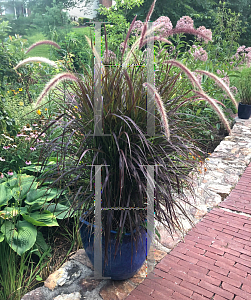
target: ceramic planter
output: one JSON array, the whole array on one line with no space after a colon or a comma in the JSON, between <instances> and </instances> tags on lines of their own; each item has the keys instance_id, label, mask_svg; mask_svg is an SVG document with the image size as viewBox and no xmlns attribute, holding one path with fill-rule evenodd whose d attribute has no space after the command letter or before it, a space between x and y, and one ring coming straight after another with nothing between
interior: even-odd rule
<instances>
[{"instance_id":1,"label":"ceramic planter","mask_svg":"<svg viewBox=\"0 0 251 300\"><path fill-rule=\"evenodd\" d=\"M238 106L238 117L241 119L249 119L251 115L251 105L246 104L242 104L241 101Z\"/></svg>"},{"instance_id":2,"label":"ceramic planter","mask_svg":"<svg viewBox=\"0 0 251 300\"><path fill-rule=\"evenodd\" d=\"M114 259L116 236L116 231L111 231L110 242L111 240L111 246L109 243L108 250L108 264L104 267L105 241L103 234L102 237L102 268L104 277L111 277L112 280L124 280L130 278L135 275L142 266L146 258L147 253L146 250L146 242L147 234L145 229L141 227L142 241L139 239L137 247L137 254L136 251L135 244L133 241L133 253L131 253L131 234L126 233L122 241L122 244L119 244L117 254ZM85 250L87 255L94 266L94 229L95 225L92 225L88 222L80 218L81 224L80 233L82 238L83 246ZM150 240L152 240L152 234L150 231ZM149 241L147 251L149 251L150 243ZM131 262L131 257L133 257L132 260L132 265Z\"/></svg>"}]
</instances>

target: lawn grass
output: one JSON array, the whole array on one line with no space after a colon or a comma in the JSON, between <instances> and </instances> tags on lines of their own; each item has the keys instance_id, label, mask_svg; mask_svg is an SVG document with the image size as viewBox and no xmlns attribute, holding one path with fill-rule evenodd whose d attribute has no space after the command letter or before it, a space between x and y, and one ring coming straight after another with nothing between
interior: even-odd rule
<instances>
[{"instance_id":1,"label":"lawn grass","mask_svg":"<svg viewBox=\"0 0 251 300\"><path fill-rule=\"evenodd\" d=\"M51 59L51 46L49 45L41 45L31 50L27 55L27 57L31 57L29 56L36 57L45 57L49 59ZM43 33L41 32L37 32L36 34L27 37L29 45L29 46L38 41L47 39Z\"/></svg>"},{"instance_id":2,"label":"lawn grass","mask_svg":"<svg viewBox=\"0 0 251 300\"><path fill-rule=\"evenodd\" d=\"M73 32L84 34L88 36L89 38L90 36L90 27L88 26L86 27L74 27L72 31L75 31ZM94 28L91 28L91 30L94 30Z\"/></svg>"}]
</instances>

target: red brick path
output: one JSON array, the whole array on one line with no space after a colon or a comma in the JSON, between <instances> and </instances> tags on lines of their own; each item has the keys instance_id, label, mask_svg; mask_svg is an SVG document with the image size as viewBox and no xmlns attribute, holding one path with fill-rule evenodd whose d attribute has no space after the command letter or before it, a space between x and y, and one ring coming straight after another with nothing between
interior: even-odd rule
<instances>
[{"instance_id":1,"label":"red brick path","mask_svg":"<svg viewBox=\"0 0 251 300\"><path fill-rule=\"evenodd\" d=\"M130 300L151 300L153 299L164 300L174 299L179 300L191 299L198 300L203 299L226 300L251 300L251 164L245 169L245 171L235 188L225 200L219 206L239 212L244 212L250 215L249 217L226 211L220 208L215 208L208 213L186 236L183 242L180 243L156 265L154 272L156 277L150 279L151 274L125 299Z\"/></svg>"}]
</instances>

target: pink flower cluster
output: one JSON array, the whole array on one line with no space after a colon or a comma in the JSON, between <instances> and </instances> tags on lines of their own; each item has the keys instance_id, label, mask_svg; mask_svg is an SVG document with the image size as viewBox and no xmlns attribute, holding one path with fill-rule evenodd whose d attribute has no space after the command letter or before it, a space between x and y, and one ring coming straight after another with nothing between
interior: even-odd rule
<instances>
[{"instance_id":1,"label":"pink flower cluster","mask_svg":"<svg viewBox=\"0 0 251 300\"><path fill-rule=\"evenodd\" d=\"M33 138L38 140L37 141L37 143L42 142L43 142L43 140L37 139L39 135L40 135L40 132L36 131L38 130L33 130L30 126L26 127L28 126L23 126L23 127L20 134L19 132L17 135L17 137L25 137L25 140L29 141ZM34 128L35 127L39 126L37 124L33 124ZM44 133L40 136L45 137L45 133ZM27 132L27 131L31 131L29 135ZM33 151L37 148L33 148L31 150Z\"/></svg>"},{"instance_id":2,"label":"pink flower cluster","mask_svg":"<svg viewBox=\"0 0 251 300\"><path fill-rule=\"evenodd\" d=\"M209 38L209 40L213 41L212 40L212 33L210 29L206 29L205 26L200 26L197 30ZM203 39L202 37L199 37L197 38L199 41ZM208 43L208 41L205 41L205 43Z\"/></svg>"},{"instance_id":3,"label":"pink flower cluster","mask_svg":"<svg viewBox=\"0 0 251 300\"><path fill-rule=\"evenodd\" d=\"M247 64L248 68L251 64L251 47L246 47L245 45L241 45L243 46L240 46L237 50L236 54L233 57L232 55L232 59L236 58L237 60L241 59L240 65L241 64Z\"/></svg>"},{"instance_id":4,"label":"pink flower cluster","mask_svg":"<svg viewBox=\"0 0 251 300\"><path fill-rule=\"evenodd\" d=\"M201 85L202 81L202 74L196 72L192 72L193 74L196 78L199 84Z\"/></svg>"},{"instance_id":5,"label":"pink flower cluster","mask_svg":"<svg viewBox=\"0 0 251 300\"><path fill-rule=\"evenodd\" d=\"M237 87L233 86L231 88L230 86L230 90L235 96L238 92L238 91Z\"/></svg>"},{"instance_id":6,"label":"pink flower cluster","mask_svg":"<svg viewBox=\"0 0 251 300\"><path fill-rule=\"evenodd\" d=\"M189 50L189 53L191 53L195 59L196 60L198 59L202 61L207 61L208 57L208 55L206 51L201 47L198 48L196 45L194 45L191 47L195 50L193 51Z\"/></svg>"},{"instance_id":7,"label":"pink flower cluster","mask_svg":"<svg viewBox=\"0 0 251 300\"><path fill-rule=\"evenodd\" d=\"M132 28L132 33L137 36L141 33L144 23L142 21L139 20L135 21L135 22Z\"/></svg>"},{"instance_id":8,"label":"pink flower cluster","mask_svg":"<svg viewBox=\"0 0 251 300\"><path fill-rule=\"evenodd\" d=\"M228 76L226 72L224 71L220 71L222 70L217 69L216 73L219 75L223 75L224 77L222 79L229 88L230 85L230 81Z\"/></svg>"},{"instance_id":9,"label":"pink flower cluster","mask_svg":"<svg viewBox=\"0 0 251 300\"><path fill-rule=\"evenodd\" d=\"M187 16L184 16L182 17L177 21L176 28L192 28L193 30L194 26L194 22L191 17Z\"/></svg>"},{"instance_id":10,"label":"pink flower cluster","mask_svg":"<svg viewBox=\"0 0 251 300\"><path fill-rule=\"evenodd\" d=\"M157 26L158 25L163 24L163 26L156 30L156 33L160 35L160 36L164 36L168 34L167 33L171 30L172 30L173 26L172 23L169 18L165 16L162 16L157 19L157 20L153 22L153 26Z\"/></svg>"},{"instance_id":11,"label":"pink flower cluster","mask_svg":"<svg viewBox=\"0 0 251 300\"><path fill-rule=\"evenodd\" d=\"M110 50L109 49L107 53L105 49L103 56L103 63L108 63L116 59L116 56L114 52Z\"/></svg>"},{"instance_id":12,"label":"pink flower cluster","mask_svg":"<svg viewBox=\"0 0 251 300\"><path fill-rule=\"evenodd\" d=\"M122 42L120 45L120 51L122 52L124 48L124 46L126 50L128 47L127 43L125 46L125 43L126 42Z\"/></svg>"}]
</instances>

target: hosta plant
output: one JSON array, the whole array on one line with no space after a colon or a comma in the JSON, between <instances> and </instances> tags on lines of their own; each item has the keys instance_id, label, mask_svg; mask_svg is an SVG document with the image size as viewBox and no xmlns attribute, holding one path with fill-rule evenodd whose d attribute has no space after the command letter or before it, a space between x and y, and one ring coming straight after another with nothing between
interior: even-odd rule
<instances>
[{"instance_id":1,"label":"hosta plant","mask_svg":"<svg viewBox=\"0 0 251 300\"><path fill-rule=\"evenodd\" d=\"M63 219L69 212L69 206L61 204L49 203L54 199L58 198L61 192L58 188L50 188L45 184L41 186L34 176L23 174L19 174L13 173L13 175L7 175L0 180L0 242L6 241L12 249L20 255L31 249L33 246L37 249L36 254L40 256L40 251L44 252L47 248L47 246L41 232L37 229L43 226L58 226L57 219Z\"/></svg>"},{"instance_id":2,"label":"hosta plant","mask_svg":"<svg viewBox=\"0 0 251 300\"><path fill-rule=\"evenodd\" d=\"M109 56L107 39L105 55L103 57L104 64L89 40L89 44L102 71L102 96L101 119L97 121L94 117L95 96L95 85L92 68L87 66L83 74L76 74L69 72L59 74L50 80L38 98L36 105L43 106L46 96L50 92L50 98L58 107L56 116L47 120L48 124L43 130L47 135L47 140L40 147L40 155L44 164L52 156L58 157L57 163L49 171L43 173L47 180L55 179L52 185L60 185L64 189L69 189L74 209L84 208L85 218L93 223L94 217L94 165L103 165L101 172L102 194L101 192L102 208L145 208L147 199L147 165L156 165L154 178L155 190L154 207L155 219L162 223L171 234L177 230L182 230L179 214L189 217L182 203L189 203L184 193L184 188L193 189L188 173L200 163L195 158L203 153L193 134L194 130L203 129L201 123L186 124L179 114L179 109L192 101L202 100L208 103L219 117L228 131L231 131L230 126L220 107L220 102L206 95L194 74L183 64L175 60L166 58L155 68L155 87L147 81L147 68L137 66L145 63L141 55L137 55L147 43L147 38L151 31L146 28L155 5L154 1L148 14L140 36L129 50L126 45L137 17L135 17L130 27L122 48L122 56L118 65L114 67L115 56ZM117 246L124 232L130 233L133 239L140 240L139 229L148 215L146 210L108 209L102 211L102 224L105 240L105 253L107 257L111 229L117 231ZM153 97L156 108L153 118L155 123L155 135L147 134L147 113L146 100L148 95L156 95ZM167 42L168 35L183 32L196 35L208 40L207 36L200 31L192 28L176 28L169 31L165 37L155 36L152 40ZM180 89L181 72L189 79L190 88L185 90ZM93 135L98 122L101 126L103 135ZM160 22L153 30L157 30L163 26ZM161 54L159 50L157 61Z\"/></svg>"}]
</instances>

